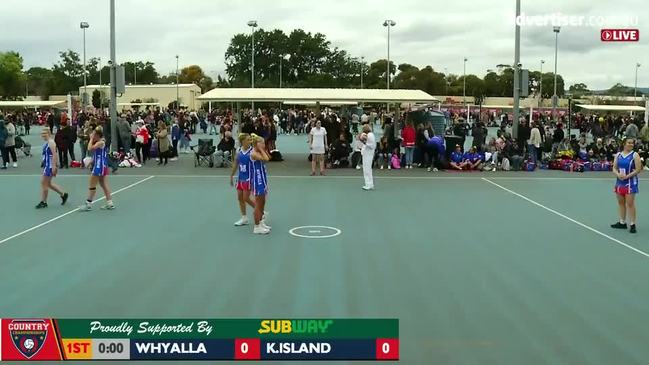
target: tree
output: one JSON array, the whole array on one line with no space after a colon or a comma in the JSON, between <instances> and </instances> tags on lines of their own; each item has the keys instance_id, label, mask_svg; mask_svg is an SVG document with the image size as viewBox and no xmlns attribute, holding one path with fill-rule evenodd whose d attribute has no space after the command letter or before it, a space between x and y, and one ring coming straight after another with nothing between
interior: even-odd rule
<instances>
[{"instance_id":1,"label":"tree","mask_svg":"<svg viewBox=\"0 0 649 365\"><path fill-rule=\"evenodd\" d=\"M80 60L79 54L71 50L63 52L59 52L60 60L58 63L53 66L52 73L53 78L52 85L52 93L57 94L65 94L78 91L78 89L83 83L83 66Z\"/></svg>"},{"instance_id":2,"label":"tree","mask_svg":"<svg viewBox=\"0 0 649 365\"><path fill-rule=\"evenodd\" d=\"M16 52L11 51L9 52L0 52L0 95L5 98L14 98L17 96L21 96L24 94L25 86L25 78L22 72L23 64L22 57Z\"/></svg>"},{"instance_id":3,"label":"tree","mask_svg":"<svg viewBox=\"0 0 649 365\"><path fill-rule=\"evenodd\" d=\"M611 87L608 91L608 94L612 96L633 96L635 91L636 90L632 87L625 86L620 83L617 83ZM644 94L639 90L638 89L637 95L641 96Z\"/></svg>"},{"instance_id":4,"label":"tree","mask_svg":"<svg viewBox=\"0 0 649 365\"><path fill-rule=\"evenodd\" d=\"M40 95L45 101L52 94L53 82L53 74L51 70L46 68L40 67L33 67L24 72L27 79L28 89L30 95Z\"/></svg>"},{"instance_id":5,"label":"tree","mask_svg":"<svg viewBox=\"0 0 649 365\"><path fill-rule=\"evenodd\" d=\"M572 93L574 98L579 98L590 93L586 84L582 83L578 83L571 85L568 90L571 94Z\"/></svg>"}]
</instances>

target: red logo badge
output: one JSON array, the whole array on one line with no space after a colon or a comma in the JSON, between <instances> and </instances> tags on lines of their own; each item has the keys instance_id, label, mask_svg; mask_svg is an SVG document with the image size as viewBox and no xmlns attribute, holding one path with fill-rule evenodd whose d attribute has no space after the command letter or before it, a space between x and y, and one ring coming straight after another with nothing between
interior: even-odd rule
<instances>
[{"instance_id":1,"label":"red logo badge","mask_svg":"<svg viewBox=\"0 0 649 365\"><path fill-rule=\"evenodd\" d=\"M606 42L635 42L639 41L639 29L602 29L600 34L601 36L601 41Z\"/></svg>"}]
</instances>

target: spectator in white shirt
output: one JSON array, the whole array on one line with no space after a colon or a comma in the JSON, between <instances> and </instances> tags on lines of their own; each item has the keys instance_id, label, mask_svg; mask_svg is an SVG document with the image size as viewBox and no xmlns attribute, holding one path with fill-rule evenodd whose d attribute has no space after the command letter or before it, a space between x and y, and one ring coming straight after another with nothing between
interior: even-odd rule
<instances>
[{"instance_id":1,"label":"spectator in white shirt","mask_svg":"<svg viewBox=\"0 0 649 365\"><path fill-rule=\"evenodd\" d=\"M319 119L315 122L315 126L310 130L309 135L309 142L310 150L312 158L312 167L311 176L316 176L316 164L319 163L320 165L320 175L324 176L325 174L324 157L326 152L327 146L327 134L326 129L321 127L321 122Z\"/></svg>"},{"instance_id":2,"label":"spectator in white shirt","mask_svg":"<svg viewBox=\"0 0 649 365\"><path fill-rule=\"evenodd\" d=\"M363 142L363 146L361 152L362 158L363 172L365 185L363 186L363 190L373 190L374 186L372 172L372 164L375 152L376 146L376 142L375 137L368 123L363 126L363 132L361 135L361 142Z\"/></svg>"},{"instance_id":3,"label":"spectator in white shirt","mask_svg":"<svg viewBox=\"0 0 649 365\"><path fill-rule=\"evenodd\" d=\"M535 164L537 163L537 151L540 147L542 140L540 132L535 122L531 120L530 125L532 128L530 132L530 138L527 142L529 155L529 160Z\"/></svg>"}]
</instances>

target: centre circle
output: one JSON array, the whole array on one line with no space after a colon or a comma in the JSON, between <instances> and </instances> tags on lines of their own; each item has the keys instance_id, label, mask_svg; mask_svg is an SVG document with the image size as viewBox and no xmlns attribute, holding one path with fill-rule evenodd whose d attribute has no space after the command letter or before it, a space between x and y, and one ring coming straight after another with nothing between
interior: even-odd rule
<instances>
[{"instance_id":1,"label":"centre circle","mask_svg":"<svg viewBox=\"0 0 649 365\"><path fill-rule=\"evenodd\" d=\"M329 238L337 236L341 234L341 230L337 228L333 227L325 226L298 226L300 227L295 227L289 230L289 234L297 237L314 239Z\"/></svg>"}]
</instances>

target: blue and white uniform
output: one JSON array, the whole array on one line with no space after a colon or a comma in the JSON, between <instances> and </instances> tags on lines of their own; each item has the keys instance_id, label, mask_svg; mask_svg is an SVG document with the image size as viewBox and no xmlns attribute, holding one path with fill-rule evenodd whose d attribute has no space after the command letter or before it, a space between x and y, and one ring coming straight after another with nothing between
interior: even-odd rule
<instances>
[{"instance_id":1,"label":"blue and white uniform","mask_svg":"<svg viewBox=\"0 0 649 365\"><path fill-rule=\"evenodd\" d=\"M244 151L240 148L238 152L237 161L238 159L238 178L236 186L237 190L246 191L251 191L251 172L253 169L251 157L252 147L251 147Z\"/></svg>"},{"instance_id":2,"label":"blue and white uniform","mask_svg":"<svg viewBox=\"0 0 649 365\"><path fill-rule=\"evenodd\" d=\"M95 149L93 152L93 161L94 163L92 171L92 176L108 176L108 171L107 160L108 158L105 145L104 147Z\"/></svg>"},{"instance_id":3,"label":"blue and white uniform","mask_svg":"<svg viewBox=\"0 0 649 365\"><path fill-rule=\"evenodd\" d=\"M638 174L630 178L622 180L618 178L615 185L615 192L620 195L635 194L639 193L639 183ZM636 153L633 151L626 156L621 152L617 154L617 169L621 174L626 175L632 173L641 167L636 166L634 158Z\"/></svg>"},{"instance_id":4,"label":"blue and white uniform","mask_svg":"<svg viewBox=\"0 0 649 365\"><path fill-rule=\"evenodd\" d=\"M255 196L265 196L268 192L268 184L266 166L264 161L251 160L253 168L252 184L252 188Z\"/></svg>"},{"instance_id":5,"label":"blue and white uniform","mask_svg":"<svg viewBox=\"0 0 649 365\"><path fill-rule=\"evenodd\" d=\"M53 157L53 152L50 147L49 142L50 141L46 141L43 146L42 151L43 174L43 176L53 176L53 167L52 163Z\"/></svg>"}]
</instances>

